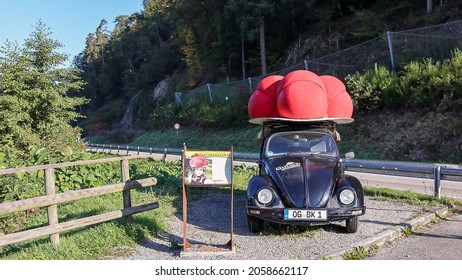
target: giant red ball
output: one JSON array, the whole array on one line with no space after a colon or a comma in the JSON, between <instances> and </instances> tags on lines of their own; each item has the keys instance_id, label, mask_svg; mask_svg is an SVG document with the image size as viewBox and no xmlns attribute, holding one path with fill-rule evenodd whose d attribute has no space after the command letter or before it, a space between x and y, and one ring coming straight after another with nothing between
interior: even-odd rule
<instances>
[{"instance_id":1,"label":"giant red ball","mask_svg":"<svg viewBox=\"0 0 462 280\"><path fill-rule=\"evenodd\" d=\"M318 75L312 72L304 70L297 70L286 75L279 85L279 91L277 105L277 112L279 117L294 119L310 119L327 117L327 96L324 84Z\"/></svg>"},{"instance_id":2,"label":"giant red ball","mask_svg":"<svg viewBox=\"0 0 462 280\"><path fill-rule=\"evenodd\" d=\"M285 77L277 75L271 75L261 80L256 89L253 93L249 100L248 105L248 112L250 118L263 118L276 117L277 113L276 109L277 97L278 92L277 91L279 82Z\"/></svg>"},{"instance_id":3,"label":"giant red ball","mask_svg":"<svg viewBox=\"0 0 462 280\"><path fill-rule=\"evenodd\" d=\"M353 105L352 100L346 89L344 83L339 79L333 76L324 75L320 77L326 87L328 103L327 115L331 118L351 118L353 113Z\"/></svg>"}]
</instances>

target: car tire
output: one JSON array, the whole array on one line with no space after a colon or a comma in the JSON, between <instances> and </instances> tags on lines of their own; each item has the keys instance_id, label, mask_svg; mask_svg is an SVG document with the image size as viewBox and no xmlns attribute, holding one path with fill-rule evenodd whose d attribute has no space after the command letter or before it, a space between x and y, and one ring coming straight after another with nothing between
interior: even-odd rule
<instances>
[{"instance_id":1,"label":"car tire","mask_svg":"<svg viewBox=\"0 0 462 280\"><path fill-rule=\"evenodd\" d=\"M357 232L359 221L358 215L354 217L350 218L346 220L346 231L349 233L353 233Z\"/></svg>"},{"instance_id":2,"label":"car tire","mask_svg":"<svg viewBox=\"0 0 462 280\"><path fill-rule=\"evenodd\" d=\"M247 224L250 232L255 233L260 232L263 228L263 220L260 219L253 216L247 215Z\"/></svg>"}]
</instances>

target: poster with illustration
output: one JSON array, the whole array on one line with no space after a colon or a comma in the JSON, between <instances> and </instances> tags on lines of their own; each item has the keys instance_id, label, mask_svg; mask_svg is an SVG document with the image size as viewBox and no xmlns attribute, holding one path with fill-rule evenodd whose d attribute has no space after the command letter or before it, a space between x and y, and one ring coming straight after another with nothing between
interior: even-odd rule
<instances>
[{"instance_id":1,"label":"poster with illustration","mask_svg":"<svg viewBox=\"0 0 462 280\"><path fill-rule=\"evenodd\" d=\"M186 151L184 155L185 156L184 173L184 181L185 185L230 185L232 180L232 168L231 151Z\"/></svg>"}]
</instances>

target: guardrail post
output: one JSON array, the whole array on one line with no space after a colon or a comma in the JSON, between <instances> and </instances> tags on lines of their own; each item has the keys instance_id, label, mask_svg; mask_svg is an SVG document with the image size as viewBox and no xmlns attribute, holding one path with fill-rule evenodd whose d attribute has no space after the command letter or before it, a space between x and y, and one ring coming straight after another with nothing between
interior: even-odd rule
<instances>
[{"instance_id":1,"label":"guardrail post","mask_svg":"<svg viewBox=\"0 0 462 280\"><path fill-rule=\"evenodd\" d=\"M435 166L434 169L434 189L435 197L438 199L442 198L441 197L441 166Z\"/></svg>"},{"instance_id":2,"label":"guardrail post","mask_svg":"<svg viewBox=\"0 0 462 280\"><path fill-rule=\"evenodd\" d=\"M46 169L45 172L45 177L46 195L51 195L55 194L56 190L55 185L55 176L54 169ZM50 226L58 224L57 204L55 204L47 207L48 222ZM59 245L60 237L59 238L59 233L55 233L50 235L50 240L52 244L56 246Z\"/></svg>"},{"instance_id":3,"label":"guardrail post","mask_svg":"<svg viewBox=\"0 0 462 280\"><path fill-rule=\"evenodd\" d=\"M129 164L128 159L123 159L121 162L121 166L122 182L126 183L130 180L129 171ZM124 209L132 207L131 206L131 194L130 189L128 189L122 191L123 195L123 201ZM125 218L127 224L131 224L132 220L132 215L127 215Z\"/></svg>"}]
</instances>

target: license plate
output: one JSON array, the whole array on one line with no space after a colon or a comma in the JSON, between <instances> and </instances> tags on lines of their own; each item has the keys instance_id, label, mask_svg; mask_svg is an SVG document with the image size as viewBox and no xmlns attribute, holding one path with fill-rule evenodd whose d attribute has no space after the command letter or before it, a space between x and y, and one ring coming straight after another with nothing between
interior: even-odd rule
<instances>
[{"instance_id":1,"label":"license plate","mask_svg":"<svg viewBox=\"0 0 462 280\"><path fill-rule=\"evenodd\" d=\"M325 210L316 210L296 209L284 209L284 219L287 220L297 220L318 221L323 221L327 220L327 211Z\"/></svg>"}]
</instances>

